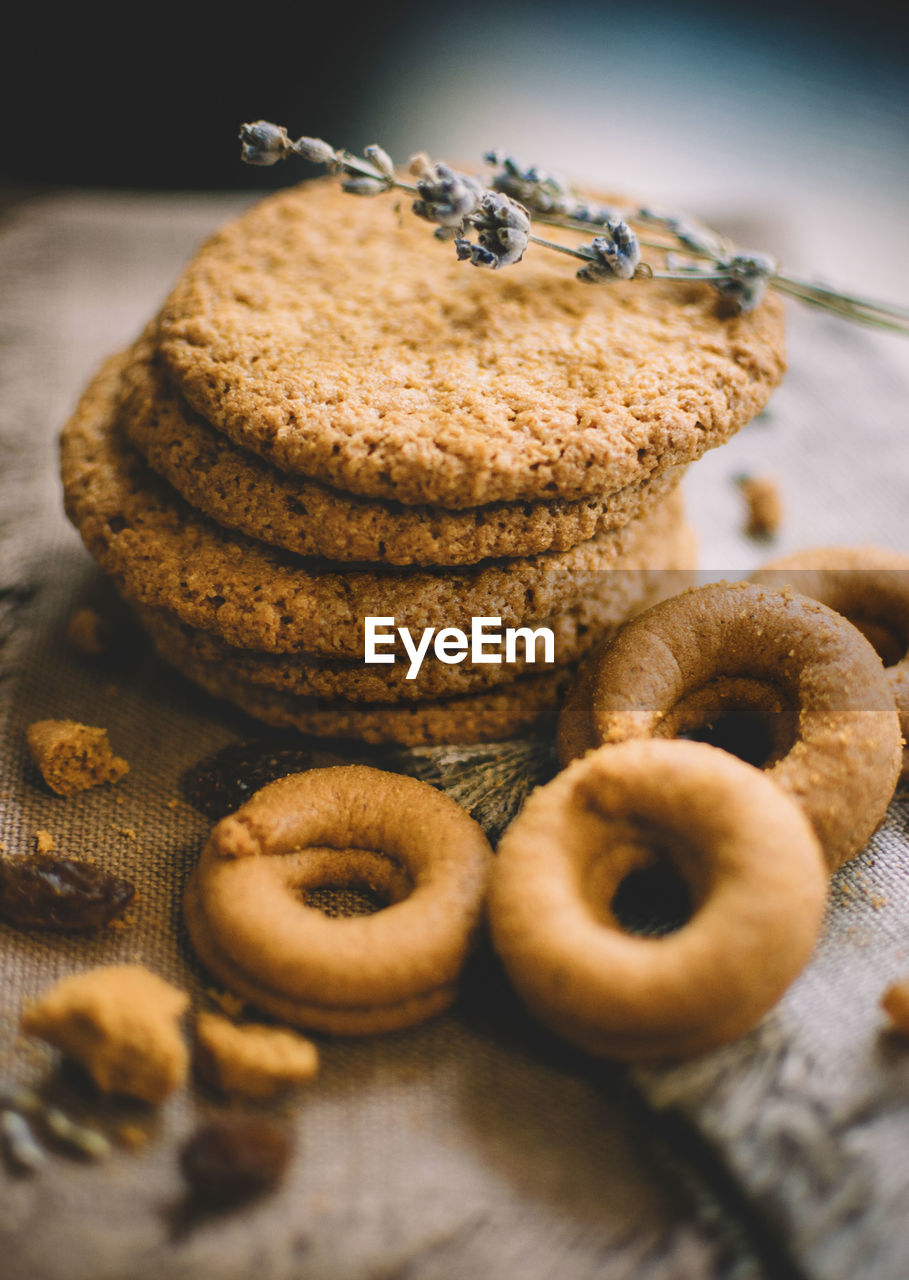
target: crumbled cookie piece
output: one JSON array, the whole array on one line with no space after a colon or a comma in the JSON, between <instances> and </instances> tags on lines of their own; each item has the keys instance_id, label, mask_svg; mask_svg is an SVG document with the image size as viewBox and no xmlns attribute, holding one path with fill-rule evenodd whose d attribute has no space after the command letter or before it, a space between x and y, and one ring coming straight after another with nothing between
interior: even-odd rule
<instances>
[{"instance_id":1,"label":"crumbled cookie piece","mask_svg":"<svg viewBox=\"0 0 909 1280\"><path fill-rule=\"evenodd\" d=\"M42 829L35 832L36 852L42 855L52 853L55 849L55 841L53 835L46 830Z\"/></svg>"},{"instance_id":2,"label":"crumbled cookie piece","mask_svg":"<svg viewBox=\"0 0 909 1280\"><path fill-rule=\"evenodd\" d=\"M85 725L73 720L40 720L30 725L27 731L27 743L33 759L48 786L59 795L68 796L104 783L118 781L130 768L124 759L113 755L105 729Z\"/></svg>"},{"instance_id":3,"label":"crumbled cookie piece","mask_svg":"<svg viewBox=\"0 0 909 1280\"><path fill-rule=\"evenodd\" d=\"M742 493L748 508L745 529L747 536L757 539L770 539L777 533L782 519L782 502L777 484L770 477L753 477L745 475L737 478L736 482Z\"/></svg>"},{"instance_id":4,"label":"crumbled cookie piece","mask_svg":"<svg viewBox=\"0 0 909 1280\"><path fill-rule=\"evenodd\" d=\"M74 649L85 657L98 657L107 654L111 647L111 634L109 625L98 612L90 608L83 608L78 610L70 617L66 632L67 640Z\"/></svg>"},{"instance_id":5,"label":"crumbled cookie piece","mask_svg":"<svg viewBox=\"0 0 909 1280\"><path fill-rule=\"evenodd\" d=\"M881 999L881 1006L890 1018L892 1030L901 1034L909 1036L909 979L903 979L889 985Z\"/></svg>"},{"instance_id":6,"label":"crumbled cookie piece","mask_svg":"<svg viewBox=\"0 0 909 1280\"><path fill-rule=\"evenodd\" d=\"M237 1025L219 1014L204 1012L197 1018L196 1064L204 1078L225 1092L252 1098L270 1097L283 1089L311 1080L317 1074L319 1062L316 1046L308 1039L288 1029L257 1024Z\"/></svg>"},{"instance_id":7,"label":"crumbled cookie piece","mask_svg":"<svg viewBox=\"0 0 909 1280\"><path fill-rule=\"evenodd\" d=\"M139 964L103 967L63 979L23 1011L21 1022L23 1030L48 1042L68 1057L80 1062L103 1092L120 1093L158 1104L186 1080L189 1056L178 1026L190 997Z\"/></svg>"},{"instance_id":8,"label":"crumbled cookie piece","mask_svg":"<svg viewBox=\"0 0 909 1280\"><path fill-rule=\"evenodd\" d=\"M151 1135L146 1127L126 1122L119 1125L116 1131L117 1140L120 1146L131 1151L139 1151L147 1145Z\"/></svg>"}]
</instances>

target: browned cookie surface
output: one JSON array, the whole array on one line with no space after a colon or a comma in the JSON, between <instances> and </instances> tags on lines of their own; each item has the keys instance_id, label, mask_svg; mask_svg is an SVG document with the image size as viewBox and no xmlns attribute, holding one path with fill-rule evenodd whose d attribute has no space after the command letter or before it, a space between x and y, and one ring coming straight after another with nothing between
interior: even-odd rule
<instances>
[{"instance_id":1,"label":"browned cookie surface","mask_svg":"<svg viewBox=\"0 0 909 1280\"><path fill-rule=\"evenodd\" d=\"M684 467L656 468L649 478L609 494L596 495L577 501L502 502L458 510L358 497L300 475L281 471L213 429L179 396L146 339L125 369L121 423L125 434L151 465L192 505L226 527L301 555L348 561L446 565L471 564L485 558L564 550L639 517L668 495L681 478Z\"/></svg>"},{"instance_id":2,"label":"browned cookie surface","mask_svg":"<svg viewBox=\"0 0 909 1280\"><path fill-rule=\"evenodd\" d=\"M434 656L431 646L415 673L411 669L411 660L399 643L386 651L395 654L394 664L369 664L349 658L335 658L309 654L276 654L238 648L221 641L216 635L190 627L166 610L142 608L135 610L141 625L153 637L161 653L183 653L204 663L222 665L232 675L252 683L303 696L347 699L357 702L382 702L448 697L510 683L520 677L576 662L589 648L643 608L690 585L696 557L694 536L685 530L662 557L666 569L629 569L603 572L599 591L561 614L525 629L529 634L514 641L515 660L506 661L500 646L494 650L502 660L496 663L472 661L470 654L455 664ZM542 627L552 632L553 662L546 662L546 640Z\"/></svg>"},{"instance_id":3,"label":"browned cookie surface","mask_svg":"<svg viewBox=\"0 0 909 1280\"><path fill-rule=\"evenodd\" d=\"M472 617L501 616L503 626L527 624L557 614L596 590L604 570L651 566L683 528L680 495L673 494L648 517L559 553L490 562L459 570L439 571L343 567L279 552L227 531L188 508L122 439L115 422L124 356L112 358L89 385L61 437L62 473L66 510L91 553L131 602L168 609L189 625L216 633L235 646L277 652L305 651L359 657L363 655L363 620L366 615L395 617L397 626L469 628Z\"/></svg>"},{"instance_id":4,"label":"browned cookie surface","mask_svg":"<svg viewBox=\"0 0 909 1280\"><path fill-rule=\"evenodd\" d=\"M241 679L218 663L206 664L189 653L161 647L161 656L215 697L233 704L249 715L276 728L290 728L319 737L355 739L367 743L394 743L406 746L493 742L552 726L574 668L567 667L541 675L525 677L510 684L463 696L406 702L358 703L341 699L310 698L282 692Z\"/></svg>"},{"instance_id":5,"label":"browned cookie surface","mask_svg":"<svg viewBox=\"0 0 909 1280\"><path fill-rule=\"evenodd\" d=\"M579 499L638 484L658 468L690 462L731 435L761 409L784 372L782 305L773 295L748 316L728 317L710 286L641 280L593 287L575 279L563 256L532 245L519 265L502 272L482 271L462 262L416 218L397 214L394 200L358 201L328 182L308 182L265 200L211 238L188 265L162 309L159 332L161 351L182 393L212 426L282 468L314 477L347 491L406 502L462 507L509 500Z\"/></svg>"}]
</instances>

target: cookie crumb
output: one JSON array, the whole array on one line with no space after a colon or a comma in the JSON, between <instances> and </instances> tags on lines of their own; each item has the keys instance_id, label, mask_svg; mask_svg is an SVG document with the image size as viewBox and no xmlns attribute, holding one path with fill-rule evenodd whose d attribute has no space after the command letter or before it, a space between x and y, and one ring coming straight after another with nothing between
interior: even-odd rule
<instances>
[{"instance_id":1,"label":"cookie crumb","mask_svg":"<svg viewBox=\"0 0 909 1280\"><path fill-rule=\"evenodd\" d=\"M880 1002L883 1009L890 1018L892 1030L900 1034L909 1036L909 979L902 979L890 985L883 994Z\"/></svg>"},{"instance_id":2,"label":"cookie crumb","mask_svg":"<svg viewBox=\"0 0 909 1280\"><path fill-rule=\"evenodd\" d=\"M179 1022L189 1003L189 996L139 964L102 967L62 979L24 1010L21 1020L22 1030L45 1041L83 1065L102 1092L120 1093L158 1104L185 1081L188 1070L188 1051L180 1032Z\"/></svg>"},{"instance_id":3,"label":"cookie crumb","mask_svg":"<svg viewBox=\"0 0 909 1280\"><path fill-rule=\"evenodd\" d=\"M752 538L766 540L775 536L782 521L782 502L778 486L775 481L768 477L753 477L745 475L736 478L736 483L740 489L747 504L747 518L745 528L746 535Z\"/></svg>"},{"instance_id":4,"label":"cookie crumb","mask_svg":"<svg viewBox=\"0 0 909 1280\"><path fill-rule=\"evenodd\" d=\"M318 1051L312 1041L290 1029L250 1023L239 1025L219 1014L202 1012L197 1021L196 1064L203 1078L226 1093L252 1098L270 1097L282 1090L312 1080L318 1072Z\"/></svg>"},{"instance_id":5,"label":"cookie crumb","mask_svg":"<svg viewBox=\"0 0 909 1280\"><path fill-rule=\"evenodd\" d=\"M67 640L74 649L85 657L98 657L107 654L111 647L111 631L105 619L95 610L87 607L78 610L70 617L66 631Z\"/></svg>"},{"instance_id":6,"label":"cookie crumb","mask_svg":"<svg viewBox=\"0 0 909 1280\"><path fill-rule=\"evenodd\" d=\"M138 1151L145 1147L150 1139L149 1131L139 1125L128 1123L123 1123L116 1129L116 1135L119 1145L129 1150Z\"/></svg>"},{"instance_id":7,"label":"cookie crumb","mask_svg":"<svg viewBox=\"0 0 909 1280\"><path fill-rule=\"evenodd\" d=\"M104 783L118 781L129 769L128 762L113 755L105 729L85 725L69 719L34 722L27 728L27 742L32 757L48 786L58 795L68 796Z\"/></svg>"},{"instance_id":8,"label":"cookie crumb","mask_svg":"<svg viewBox=\"0 0 909 1280\"><path fill-rule=\"evenodd\" d=\"M56 847L54 838L51 833L43 829L41 829L35 832L35 838L36 850L38 854L47 854L53 852Z\"/></svg>"}]
</instances>

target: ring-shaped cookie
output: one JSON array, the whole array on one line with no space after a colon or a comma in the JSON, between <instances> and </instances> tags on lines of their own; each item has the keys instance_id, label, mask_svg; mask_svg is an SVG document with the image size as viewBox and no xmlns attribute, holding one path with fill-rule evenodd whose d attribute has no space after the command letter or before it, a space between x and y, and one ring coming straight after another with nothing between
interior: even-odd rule
<instances>
[{"instance_id":1,"label":"ring-shaped cookie","mask_svg":"<svg viewBox=\"0 0 909 1280\"><path fill-rule=\"evenodd\" d=\"M819 845L804 812L767 775L723 751L702 743L644 740L591 751L532 794L500 842L487 901L493 943L516 990L531 1011L555 1031L593 1054L633 1061L689 1056L729 1041L755 1026L808 960L823 916L827 878ZM655 939L623 931L612 909L616 893L629 871L670 862L685 879L694 905L690 919L674 932Z\"/></svg>"},{"instance_id":2,"label":"ring-shaped cookie","mask_svg":"<svg viewBox=\"0 0 909 1280\"><path fill-rule=\"evenodd\" d=\"M892 686L904 740L909 744L909 556L877 547L848 547L832 546L801 551L769 561L751 576L750 581L777 588L788 585L794 590L818 600L846 617L866 635L882 658ZM904 745L902 776L909 779L909 745Z\"/></svg>"},{"instance_id":3,"label":"ring-shaped cookie","mask_svg":"<svg viewBox=\"0 0 909 1280\"><path fill-rule=\"evenodd\" d=\"M184 903L188 932L202 963L239 995L264 1011L307 1028L340 1034L366 1034L410 1025L446 1007L455 996L457 980L479 922L492 854L482 829L454 800L425 782L363 766L343 766L295 774L270 784L214 827L190 881ZM372 914L332 918L303 900L306 892L320 886L370 888L391 904Z\"/></svg>"},{"instance_id":4,"label":"ring-shaped cookie","mask_svg":"<svg viewBox=\"0 0 909 1280\"><path fill-rule=\"evenodd\" d=\"M719 582L682 593L645 611L623 628L586 672L587 692L569 700L570 724L563 726L558 738L563 752L636 738L702 736L720 744L722 730L738 718L736 755L760 736L762 748L749 757L802 804L817 834L831 871L862 849L884 816L901 768L901 735L892 690L880 659L870 643L848 620L819 602L787 590L775 590L744 582Z\"/></svg>"}]
</instances>

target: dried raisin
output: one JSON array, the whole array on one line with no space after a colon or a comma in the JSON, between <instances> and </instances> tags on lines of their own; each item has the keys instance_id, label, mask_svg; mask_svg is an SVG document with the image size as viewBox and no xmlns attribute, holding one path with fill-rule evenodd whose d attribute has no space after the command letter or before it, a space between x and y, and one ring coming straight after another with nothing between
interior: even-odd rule
<instances>
[{"instance_id":1,"label":"dried raisin","mask_svg":"<svg viewBox=\"0 0 909 1280\"><path fill-rule=\"evenodd\" d=\"M122 914L134 897L134 885L87 862L38 853L29 857L0 859L0 918L16 926L68 930L101 927Z\"/></svg>"},{"instance_id":2,"label":"dried raisin","mask_svg":"<svg viewBox=\"0 0 909 1280\"><path fill-rule=\"evenodd\" d=\"M184 1176L196 1198L210 1205L230 1205L273 1190L279 1185L290 1159L292 1144L286 1130L264 1117L240 1114L227 1114L203 1124L181 1148L180 1161Z\"/></svg>"}]
</instances>

